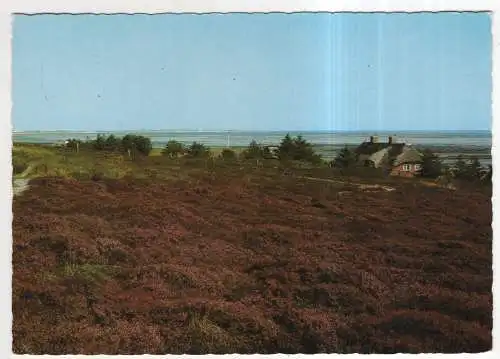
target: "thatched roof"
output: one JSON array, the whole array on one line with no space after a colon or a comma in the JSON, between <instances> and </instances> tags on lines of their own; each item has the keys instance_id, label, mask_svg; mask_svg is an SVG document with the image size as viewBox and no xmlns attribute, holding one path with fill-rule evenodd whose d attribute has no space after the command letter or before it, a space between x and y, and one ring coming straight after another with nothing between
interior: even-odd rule
<instances>
[{"instance_id":1,"label":"thatched roof","mask_svg":"<svg viewBox=\"0 0 500 359\"><path fill-rule=\"evenodd\" d=\"M387 147L383 149L377 152L376 152L369 157L369 161L372 161L374 166L377 168L380 167L380 166L383 162L385 160L389 157L389 154L390 148Z\"/></svg>"},{"instance_id":2,"label":"thatched roof","mask_svg":"<svg viewBox=\"0 0 500 359\"><path fill-rule=\"evenodd\" d=\"M422 154L417 150L413 147L409 146L405 146L402 151L396 158L394 162L394 165L399 165L405 163L410 163L421 162L422 160Z\"/></svg>"},{"instance_id":3,"label":"thatched roof","mask_svg":"<svg viewBox=\"0 0 500 359\"><path fill-rule=\"evenodd\" d=\"M388 147L389 145L388 143L378 142L364 142L356 148L355 153L359 155L371 155Z\"/></svg>"},{"instance_id":4,"label":"thatched roof","mask_svg":"<svg viewBox=\"0 0 500 359\"><path fill-rule=\"evenodd\" d=\"M390 145L389 153L389 157L390 159L394 159L399 155L400 155L406 146L406 144L404 143L394 143Z\"/></svg>"},{"instance_id":5,"label":"thatched roof","mask_svg":"<svg viewBox=\"0 0 500 359\"><path fill-rule=\"evenodd\" d=\"M359 155L372 155L384 149L389 148L389 157L393 158L400 154L402 150L405 145L404 143L399 143L377 142L364 142L356 148L355 153Z\"/></svg>"}]
</instances>

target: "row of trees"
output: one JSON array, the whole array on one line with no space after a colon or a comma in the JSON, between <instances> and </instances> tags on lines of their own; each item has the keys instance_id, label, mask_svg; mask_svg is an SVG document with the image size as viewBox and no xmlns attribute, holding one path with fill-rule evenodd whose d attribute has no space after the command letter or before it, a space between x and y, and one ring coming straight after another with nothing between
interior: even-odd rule
<instances>
[{"instance_id":1,"label":"row of trees","mask_svg":"<svg viewBox=\"0 0 500 359\"><path fill-rule=\"evenodd\" d=\"M285 160L302 161L309 162L314 164L318 164L322 162L321 156L314 151L312 144L307 141L300 135L294 138L293 139L288 133L282 140L279 145L277 151L277 155L280 160Z\"/></svg>"},{"instance_id":2,"label":"row of trees","mask_svg":"<svg viewBox=\"0 0 500 359\"><path fill-rule=\"evenodd\" d=\"M315 153L312 144L305 140L302 136L292 137L288 133L281 141L275 152L271 151L269 147L260 144L253 140L241 154L242 159L271 159L275 158L281 160L302 161L317 164L322 162L321 156ZM162 154L171 158L176 158L181 156L196 157L208 157L210 153L210 149L202 144L195 142L189 146L185 146L181 143L171 139L162 150ZM237 159L236 153L229 149L224 149L221 153L221 158L226 159Z\"/></svg>"},{"instance_id":3,"label":"row of trees","mask_svg":"<svg viewBox=\"0 0 500 359\"><path fill-rule=\"evenodd\" d=\"M206 158L210 156L210 148L202 144L197 142L193 142L190 146L186 146L180 142L174 140L170 140L162 150L162 154L170 158L177 158L181 156L185 156L193 158Z\"/></svg>"},{"instance_id":4,"label":"row of trees","mask_svg":"<svg viewBox=\"0 0 500 359\"><path fill-rule=\"evenodd\" d=\"M481 179L491 181L492 177L492 167L493 166L489 165L486 174L478 158L472 158L467 161L462 157L464 156L459 156L452 170L451 171L454 177L460 179L471 181L476 181Z\"/></svg>"},{"instance_id":5,"label":"row of trees","mask_svg":"<svg viewBox=\"0 0 500 359\"><path fill-rule=\"evenodd\" d=\"M281 141L275 152L271 151L268 146L264 146L253 140L241 154L243 159L269 159L276 158L282 160L302 161L314 163L322 163L321 157L314 150L312 144L307 141L301 136L293 137L287 134ZM139 153L148 156L152 149L152 143L150 139L144 136L132 134L128 134L123 137L119 137L112 134L107 136L99 133L96 138L91 140L83 141L75 139L70 139L66 141L66 147L77 151L81 149L90 149L99 151ZM204 158L210 156L210 148L201 143L195 142L188 146L176 140L170 140L162 150L162 154L170 158L176 158L181 156L185 156L195 158ZM224 149L220 156L225 159L235 159L237 156L235 152L229 149Z\"/></svg>"},{"instance_id":6,"label":"row of trees","mask_svg":"<svg viewBox=\"0 0 500 359\"><path fill-rule=\"evenodd\" d=\"M241 154L239 158L248 159L277 159L283 161L300 161L315 164L323 163L321 156L314 151L313 145L301 136L293 137L288 133L273 152L268 146L262 145L253 140ZM430 150L426 149L422 151L422 163L421 176L428 178L436 178L442 175L448 175L454 178L472 181L492 177L492 170L491 165L486 176L478 158L473 158L467 161L460 155L453 166L445 166L437 155ZM105 135L99 134L96 139L85 141L74 139L66 140L66 147L78 150L82 148L87 148L99 151L124 152L130 155L134 154L149 155L152 149L152 143L150 139L144 136L132 134L128 134L122 137L118 137L114 135ZM162 151L162 155L171 158L177 158L181 156L192 158L207 158L211 156L210 148L201 143L195 142L188 146L175 140L169 140ZM331 167L344 169L359 166L356 154L346 146L340 150L336 157L329 163ZM219 156L225 160L234 160L239 157L232 149L224 149Z\"/></svg>"},{"instance_id":7,"label":"row of trees","mask_svg":"<svg viewBox=\"0 0 500 359\"><path fill-rule=\"evenodd\" d=\"M84 141L73 139L66 140L66 147L77 151L81 149L90 149L98 151L119 152L128 152L129 155L136 154L149 155L152 149L152 142L148 137L132 134L128 134L122 137L118 137L112 134L108 136L102 134L98 134L96 139Z\"/></svg>"}]
</instances>

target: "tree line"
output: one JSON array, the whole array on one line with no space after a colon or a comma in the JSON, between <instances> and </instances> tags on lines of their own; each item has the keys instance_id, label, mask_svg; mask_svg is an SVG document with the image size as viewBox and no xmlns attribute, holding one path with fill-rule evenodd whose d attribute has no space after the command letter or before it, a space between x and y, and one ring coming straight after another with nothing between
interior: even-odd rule
<instances>
[{"instance_id":1,"label":"tree line","mask_svg":"<svg viewBox=\"0 0 500 359\"><path fill-rule=\"evenodd\" d=\"M322 160L321 156L315 152L311 143L307 141L300 135L293 137L288 133L281 141L277 147L276 151L272 151L269 146L263 145L253 140L240 155L244 159L274 159L310 162L316 164L320 164ZM69 139L65 141L65 147L77 151L84 149L97 151L118 152L125 152L144 155L145 156L149 155L152 149L152 143L150 138L144 136L133 134L128 134L122 137L111 135L98 134L96 138L84 141L76 139ZM177 140L169 140L162 150L162 155L171 158L177 158L183 156L193 158L207 158L211 156L211 151L209 147L196 141L187 146ZM228 148L222 150L220 157L224 159L234 159L238 158L236 152Z\"/></svg>"},{"instance_id":2,"label":"tree line","mask_svg":"<svg viewBox=\"0 0 500 359\"><path fill-rule=\"evenodd\" d=\"M223 149L219 156L222 160L235 160L239 158L247 160L261 160L276 159L282 161L295 161L306 162L316 165L328 164L332 168L346 169L360 166L355 152L346 146L340 150L334 159L326 163L319 154L315 152L313 145L300 135L293 137L288 133L282 139L274 150L253 140L238 156L236 152L228 148ZM428 148L422 151L422 161L421 176L425 178L437 178L443 175L462 180L473 181L481 179L492 179L492 166L490 165L486 174L480 163L479 159L475 157L465 160L463 156L459 156L455 164L451 166L445 166L440 158ZM107 136L99 133L95 139L84 141L73 139L66 140L66 147L76 150L83 149L91 149L97 151L122 152L130 155L141 155L148 156L152 149L152 142L150 138L141 135L129 134L119 137L112 134ZM196 141L187 146L177 140L169 140L161 151L162 155L172 159L181 157L194 158L210 158L212 153L210 147Z\"/></svg>"},{"instance_id":3,"label":"tree line","mask_svg":"<svg viewBox=\"0 0 500 359\"><path fill-rule=\"evenodd\" d=\"M280 142L274 151L268 146L263 145L253 140L250 143L241 153L239 157L246 160L271 159L309 162L315 164L320 164L322 160L321 156L315 152L312 144L304 139L301 135L293 137L288 133ZM162 150L162 154L171 158L177 158L181 156L196 157L208 157L210 154L210 148L200 143L194 142L191 145L187 146L175 140L170 140ZM226 160L232 160L238 158L236 152L228 148L224 148L219 156Z\"/></svg>"},{"instance_id":4,"label":"tree line","mask_svg":"<svg viewBox=\"0 0 500 359\"><path fill-rule=\"evenodd\" d=\"M130 155L140 154L146 156L152 151L152 143L150 138L144 136L133 134L128 134L122 137L119 137L112 134L107 136L99 133L95 139L84 141L76 139L70 139L66 140L65 147L78 151L81 149L90 150L112 152L126 152Z\"/></svg>"}]
</instances>

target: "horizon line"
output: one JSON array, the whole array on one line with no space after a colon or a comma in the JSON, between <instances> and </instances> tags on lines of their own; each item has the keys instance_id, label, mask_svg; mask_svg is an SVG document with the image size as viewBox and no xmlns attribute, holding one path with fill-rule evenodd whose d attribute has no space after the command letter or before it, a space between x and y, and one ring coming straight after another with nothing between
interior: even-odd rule
<instances>
[{"instance_id":1,"label":"horizon line","mask_svg":"<svg viewBox=\"0 0 500 359\"><path fill-rule=\"evenodd\" d=\"M192 129L112 129L101 130L79 129L35 130L17 130L13 129L11 133L50 132L84 132L91 133L114 132L185 132L196 133L219 132L249 132L253 133L260 132L278 132L282 133L286 132L295 133L310 133L314 132L337 133L355 133L368 132L376 134L377 133L388 133L393 132L397 133L426 132L492 132L492 129L462 129L458 130L448 129L420 129L402 130L390 129L378 130L372 129L350 130L311 129L309 130L285 129L261 129L257 130L243 129Z\"/></svg>"}]
</instances>

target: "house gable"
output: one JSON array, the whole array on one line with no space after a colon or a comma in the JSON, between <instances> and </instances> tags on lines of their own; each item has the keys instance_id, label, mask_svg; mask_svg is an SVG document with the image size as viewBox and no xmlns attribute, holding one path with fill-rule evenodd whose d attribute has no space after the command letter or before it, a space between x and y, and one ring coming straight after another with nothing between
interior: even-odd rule
<instances>
[{"instance_id":1,"label":"house gable","mask_svg":"<svg viewBox=\"0 0 500 359\"><path fill-rule=\"evenodd\" d=\"M405 146L401 153L395 158L394 165L397 166L405 164L421 164L422 162L422 155L419 151L414 148L410 146Z\"/></svg>"}]
</instances>

